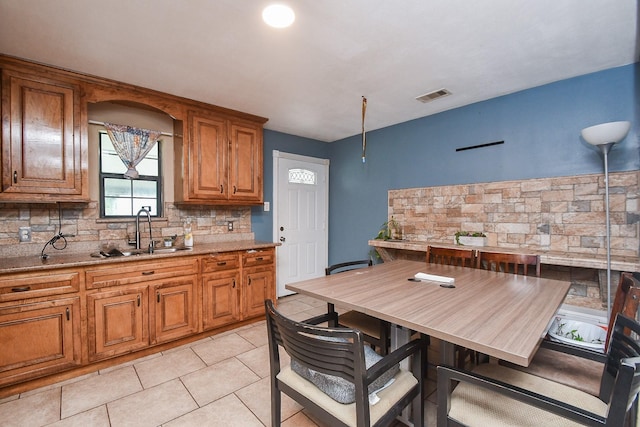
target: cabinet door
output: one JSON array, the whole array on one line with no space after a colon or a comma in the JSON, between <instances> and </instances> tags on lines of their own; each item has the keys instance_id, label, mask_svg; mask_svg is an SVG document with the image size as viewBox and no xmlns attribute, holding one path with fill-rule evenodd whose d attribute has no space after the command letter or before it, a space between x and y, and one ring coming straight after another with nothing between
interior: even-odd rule
<instances>
[{"instance_id":1,"label":"cabinet door","mask_svg":"<svg viewBox=\"0 0 640 427\"><path fill-rule=\"evenodd\" d=\"M226 200L228 196L228 142L226 120L219 118L201 116L190 112L189 121L189 137L186 178L188 185L188 195L189 199Z\"/></svg>"},{"instance_id":2,"label":"cabinet door","mask_svg":"<svg viewBox=\"0 0 640 427\"><path fill-rule=\"evenodd\" d=\"M0 341L2 349L0 353L0 386L42 376L78 366L81 360L80 325L80 299L76 297L0 308Z\"/></svg>"},{"instance_id":3,"label":"cabinet door","mask_svg":"<svg viewBox=\"0 0 640 427\"><path fill-rule=\"evenodd\" d=\"M102 359L129 352L148 346L149 341L147 307L148 303L148 286L135 288L121 289L87 295L89 352L89 357L91 361Z\"/></svg>"},{"instance_id":4,"label":"cabinet door","mask_svg":"<svg viewBox=\"0 0 640 427\"><path fill-rule=\"evenodd\" d=\"M272 298L271 293L273 286L273 270L270 268L256 268L254 269L247 269L243 274L243 288L244 294L242 299L243 305L243 319L263 315L265 314L264 300Z\"/></svg>"},{"instance_id":5,"label":"cabinet door","mask_svg":"<svg viewBox=\"0 0 640 427\"><path fill-rule=\"evenodd\" d=\"M240 320L239 312L238 295L240 280L240 275L238 270L215 274L207 274L202 276L203 312L203 328L205 330L229 324L234 322Z\"/></svg>"},{"instance_id":6,"label":"cabinet door","mask_svg":"<svg viewBox=\"0 0 640 427\"><path fill-rule=\"evenodd\" d=\"M195 288L197 281L197 275L173 280L152 286L150 306L151 310L150 316L151 344L155 344L168 341L192 334L197 332L197 323L195 293Z\"/></svg>"},{"instance_id":7,"label":"cabinet door","mask_svg":"<svg viewBox=\"0 0 640 427\"><path fill-rule=\"evenodd\" d=\"M3 74L3 110L2 151L3 158L2 183L2 198L10 198L25 194L41 195L74 195L83 196L81 150L79 89L71 84L46 80L40 80L5 70Z\"/></svg>"},{"instance_id":8,"label":"cabinet door","mask_svg":"<svg viewBox=\"0 0 640 427\"><path fill-rule=\"evenodd\" d=\"M230 142L231 146L229 168L229 200L244 201L254 203L262 203L263 199L263 153L262 130L261 126L240 122L231 122L230 129Z\"/></svg>"}]
</instances>

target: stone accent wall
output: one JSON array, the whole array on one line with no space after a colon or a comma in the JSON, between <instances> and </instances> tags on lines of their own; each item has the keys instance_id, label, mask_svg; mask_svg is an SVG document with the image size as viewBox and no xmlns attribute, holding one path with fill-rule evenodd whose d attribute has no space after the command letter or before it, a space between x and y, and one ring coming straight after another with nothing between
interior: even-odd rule
<instances>
[{"instance_id":1,"label":"stone accent wall","mask_svg":"<svg viewBox=\"0 0 640 427\"><path fill-rule=\"evenodd\" d=\"M419 188L390 190L388 194L389 205L388 214L401 224L404 240L452 243L455 233L460 230L486 233L488 246L511 248L529 248L536 250L598 255L606 256L605 200L604 174L587 175ZM609 174L610 200L611 241L612 256L638 257L640 246L639 232L640 214L639 171L613 173Z\"/></svg>"},{"instance_id":2,"label":"stone accent wall","mask_svg":"<svg viewBox=\"0 0 640 427\"><path fill-rule=\"evenodd\" d=\"M192 229L194 236L194 244L228 240L240 240L253 239L251 228L251 207L186 207L165 203L163 217L152 219L152 231L154 240L160 240L164 237L178 235L177 245L183 244L183 222L189 216L192 220ZM5 203L0 205L0 258L7 257L39 255L47 241L59 232L58 204L15 204ZM67 239L67 246L64 250L71 252L96 252L104 245L112 245L123 248L128 248L128 236L135 237L135 219L100 219L98 202L92 202L85 204L62 203L62 233L76 235ZM32 227L32 243L19 243L18 231L21 226ZM141 217L141 227L143 248L148 244L148 229L146 217ZM227 221L234 221L234 231L228 232ZM52 254L57 251L49 246L46 253ZM61 247L65 244L60 239L55 247Z\"/></svg>"}]
</instances>

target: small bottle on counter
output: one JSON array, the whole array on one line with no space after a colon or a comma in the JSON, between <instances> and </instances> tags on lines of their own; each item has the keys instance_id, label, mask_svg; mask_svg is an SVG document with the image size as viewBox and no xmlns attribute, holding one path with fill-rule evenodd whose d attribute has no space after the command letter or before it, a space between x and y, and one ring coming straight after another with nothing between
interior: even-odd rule
<instances>
[{"instance_id":1,"label":"small bottle on counter","mask_svg":"<svg viewBox=\"0 0 640 427\"><path fill-rule=\"evenodd\" d=\"M191 218L187 218L184 223L184 246L187 247L193 247L193 238L191 222Z\"/></svg>"}]
</instances>

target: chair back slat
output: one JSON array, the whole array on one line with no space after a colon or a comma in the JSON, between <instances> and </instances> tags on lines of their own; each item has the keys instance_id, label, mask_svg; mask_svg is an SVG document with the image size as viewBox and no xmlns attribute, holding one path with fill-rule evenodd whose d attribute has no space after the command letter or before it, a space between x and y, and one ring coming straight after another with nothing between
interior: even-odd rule
<instances>
[{"instance_id":1,"label":"chair back slat","mask_svg":"<svg viewBox=\"0 0 640 427\"><path fill-rule=\"evenodd\" d=\"M538 278L541 274L540 259L539 255L508 253L486 252L480 251L478 255L478 267L486 270L509 273L529 275L529 267L533 266L535 269L535 274Z\"/></svg>"},{"instance_id":2,"label":"chair back slat","mask_svg":"<svg viewBox=\"0 0 640 427\"><path fill-rule=\"evenodd\" d=\"M610 335L613 330L615 320L617 313L624 313L628 318L637 319L637 314L640 302L640 282L634 278L631 273L621 273L613 303L611 307L611 316L609 321L606 339L604 348L607 349L610 341Z\"/></svg>"},{"instance_id":3,"label":"chair back slat","mask_svg":"<svg viewBox=\"0 0 640 427\"><path fill-rule=\"evenodd\" d=\"M325 268L325 275L334 274L358 268L361 268L374 265L371 259L367 260L361 260L351 261L335 264Z\"/></svg>"},{"instance_id":4,"label":"chair back slat","mask_svg":"<svg viewBox=\"0 0 640 427\"><path fill-rule=\"evenodd\" d=\"M467 249L449 248L428 246L427 249L426 259L427 263L432 263L437 264L470 267L476 267L476 251L472 249Z\"/></svg>"},{"instance_id":5,"label":"chair back slat","mask_svg":"<svg viewBox=\"0 0 640 427\"><path fill-rule=\"evenodd\" d=\"M616 400L622 399L626 404L628 396L630 392L630 387L639 380L634 378L640 373L636 370L622 369L625 359L640 357L640 324L634 320L629 318L623 314L618 314L615 321L603 371L599 395L600 399L607 403L614 404ZM634 394L628 398L636 398Z\"/></svg>"},{"instance_id":6,"label":"chair back slat","mask_svg":"<svg viewBox=\"0 0 640 427\"><path fill-rule=\"evenodd\" d=\"M291 357L301 364L312 370L326 374L340 377L357 384L356 377L366 370L364 360L362 333L356 330L341 328L328 328L296 322L286 318L276 311L271 301L267 301L267 321L270 338L274 340L274 345L281 345Z\"/></svg>"}]
</instances>

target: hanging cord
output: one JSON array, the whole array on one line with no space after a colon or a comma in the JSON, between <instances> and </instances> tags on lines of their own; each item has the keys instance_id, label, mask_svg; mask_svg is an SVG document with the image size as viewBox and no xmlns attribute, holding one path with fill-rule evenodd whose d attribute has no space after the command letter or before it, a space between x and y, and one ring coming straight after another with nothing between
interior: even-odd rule
<instances>
[{"instance_id":1,"label":"hanging cord","mask_svg":"<svg viewBox=\"0 0 640 427\"><path fill-rule=\"evenodd\" d=\"M41 252L41 257L43 260L48 258L50 256L44 253L48 245L52 247L57 250L64 250L67 246L67 242L66 237L75 237L75 235L63 234L61 228L62 228L61 215L61 204L57 202L58 208L59 225L58 223L59 232L52 237L44 246ZM56 247L56 243L62 238L62 247L59 243Z\"/></svg>"}]
</instances>

